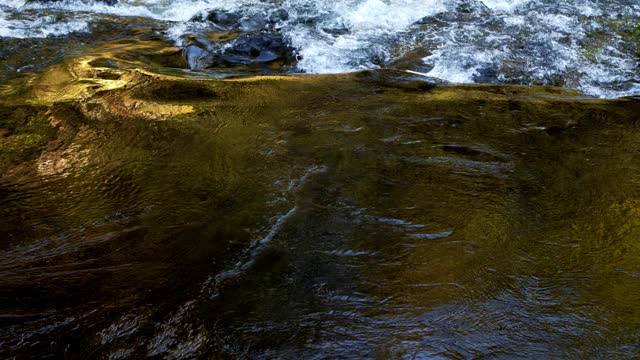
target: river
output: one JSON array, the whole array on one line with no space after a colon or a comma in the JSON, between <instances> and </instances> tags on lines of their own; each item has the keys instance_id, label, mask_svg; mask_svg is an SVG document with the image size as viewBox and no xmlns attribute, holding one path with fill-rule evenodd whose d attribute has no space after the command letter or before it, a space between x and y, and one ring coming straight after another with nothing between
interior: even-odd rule
<instances>
[{"instance_id":1,"label":"river","mask_svg":"<svg viewBox=\"0 0 640 360\"><path fill-rule=\"evenodd\" d=\"M27 3L10 0L0 5L0 357L12 359L301 359L640 358L640 145L637 52L633 40L639 5L622 1L486 1L482 2L426 1L132 1Z\"/></svg>"}]
</instances>

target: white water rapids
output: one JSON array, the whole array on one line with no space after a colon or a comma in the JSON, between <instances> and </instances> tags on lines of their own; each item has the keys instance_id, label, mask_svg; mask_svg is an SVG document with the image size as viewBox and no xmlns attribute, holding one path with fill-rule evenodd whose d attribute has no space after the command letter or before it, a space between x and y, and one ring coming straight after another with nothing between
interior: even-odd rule
<instances>
[{"instance_id":1,"label":"white water rapids","mask_svg":"<svg viewBox=\"0 0 640 360\"><path fill-rule=\"evenodd\" d=\"M640 3L635 0L314 0L121 0L113 6L98 2L71 0L52 2L26 2L22 0L0 0L0 38L28 38L62 37L71 33L91 33L93 19L109 17L141 17L157 20L165 29L161 34L182 46L187 36L205 30L206 24L189 21L197 14L217 9L235 12L247 17L280 9L285 9L290 16L276 25L287 41L296 51L299 59L295 70L308 73L339 73L381 67L393 67L414 71L452 83L500 83L534 85L556 85L577 89L590 96L610 98L640 94L640 35L636 34L640 20Z\"/></svg>"}]
</instances>

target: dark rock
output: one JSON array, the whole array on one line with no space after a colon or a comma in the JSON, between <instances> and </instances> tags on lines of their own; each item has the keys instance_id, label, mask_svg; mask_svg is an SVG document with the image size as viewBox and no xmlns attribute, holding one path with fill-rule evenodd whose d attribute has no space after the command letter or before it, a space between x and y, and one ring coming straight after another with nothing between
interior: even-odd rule
<instances>
[{"instance_id":1,"label":"dark rock","mask_svg":"<svg viewBox=\"0 0 640 360\"><path fill-rule=\"evenodd\" d=\"M263 30L267 26L267 22L262 15L257 14L241 21L240 24L240 30L246 32L255 32Z\"/></svg>"},{"instance_id":2,"label":"dark rock","mask_svg":"<svg viewBox=\"0 0 640 360\"><path fill-rule=\"evenodd\" d=\"M321 23L322 19L320 16L316 16L310 17L301 16L293 19L291 20L295 23L298 24L302 24L308 26L315 26L320 23Z\"/></svg>"},{"instance_id":3,"label":"dark rock","mask_svg":"<svg viewBox=\"0 0 640 360\"><path fill-rule=\"evenodd\" d=\"M499 74L496 68L490 67L484 67L477 70L473 77L474 82L479 83L495 83L499 82L498 79Z\"/></svg>"},{"instance_id":4,"label":"dark rock","mask_svg":"<svg viewBox=\"0 0 640 360\"><path fill-rule=\"evenodd\" d=\"M418 25L426 25L432 28L441 28L445 27L448 23L438 18L438 16L442 16L443 12L434 16L428 16L421 19L415 23L413 24Z\"/></svg>"},{"instance_id":5,"label":"dark rock","mask_svg":"<svg viewBox=\"0 0 640 360\"><path fill-rule=\"evenodd\" d=\"M201 22L209 21L214 24L221 30L239 30L243 32L257 32L266 29L269 24L275 22L268 19L262 14L257 14L246 17L243 17L242 14L224 11L220 11L216 10L204 14L201 13L194 16L190 21Z\"/></svg>"},{"instance_id":6,"label":"dark rock","mask_svg":"<svg viewBox=\"0 0 640 360\"><path fill-rule=\"evenodd\" d=\"M282 57L286 54L291 53L292 49L285 42L281 35L277 34L243 34L234 41L232 52L245 56L256 57L263 51L270 51Z\"/></svg>"},{"instance_id":7,"label":"dark rock","mask_svg":"<svg viewBox=\"0 0 640 360\"><path fill-rule=\"evenodd\" d=\"M283 21L285 21L289 19L289 15L287 11L283 9L279 9L272 12L269 17L269 22L273 24Z\"/></svg>"},{"instance_id":8,"label":"dark rock","mask_svg":"<svg viewBox=\"0 0 640 360\"><path fill-rule=\"evenodd\" d=\"M241 18L239 14L232 13L224 11L212 11L207 15L206 19L224 28L237 28Z\"/></svg>"},{"instance_id":9,"label":"dark rock","mask_svg":"<svg viewBox=\"0 0 640 360\"><path fill-rule=\"evenodd\" d=\"M441 21L446 23L465 22L471 21L477 19L474 13L459 12L453 11L446 11L448 12L443 12L436 15L436 20Z\"/></svg>"},{"instance_id":10,"label":"dark rock","mask_svg":"<svg viewBox=\"0 0 640 360\"><path fill-rule=\"evenodd\" d=\"M267 14L256 14L244 17L239 13L233 13L222 11L214 11L197 15L191 21L210 22L214 32L233 34L225 38L213 36L207 39L196 35L190 37L183 54L191 69L198 70L206 68L229 67L266 67L270 71L277 67L279 63L284 68L296 61L294 51L287 43L275 25L276 24L289 18L288 12L282 8Z\"/></svg>"},{"instance_id":11,"label":"dark rock","mask_svg":"<svg viewBox=\"0 0 640 360\"><path fill-rule=\"evenodd\" d=\"M219 67L248 66L262 66L278 61L285 65L289 65L295 61L295 57L293 49L287 44L280 34L249 33L241 34L238 38L226 43L212 43L209 47L203 46L202 42L197 38L193 38L191 43L183 52L191 69L199 70L205 68Z\"/></svg>"},{"instance_id":12,"label":"dark rock","mask_svg":"<svg viewBox=\"0 0 640 360\"><path fill-rule=\"evenodd\" d=\"M471 13L473 12L473 8L471 4L467 3L462 3L457 6L456 9L457 12L466 13Z\"/></svg>"},{"instance_id":13,"label":"dark rock","mask_svg":"<svg viewBox=\"0 0 640 360\"><path fill-rule=\"evenodd\" d=\"M207 63L206 64L207 52L198 46L194 45L189 45L184 49L183 54L191 70L200 70L206 67Z\"/></svg>"},{"instance_id":14,"label":"dark rock","mask_svg":"<svg viewBox=\"0 0 640 360\"><path fill-rule=\"evenodd\" d=\"M261 51L259 55L254 61L264 63L271 62L276 60L280 57L274 53L270 51Z\"/></svg>"},{"instance_id":15,"label":"dark rock","mask_svg":"<svg viewBox=\"0 0 640 360\"><path fill-rule=\"evenodd\" d=\"M340 36L349 33L349 29L345 27L340 27L338 28L322 28L322 29L325 33L330 34L337 37L338 36Z\"/></svg>"},{"instance_id":16,"label":"dark rock","mask_svg":"<svg viewBox=\"0 0 640 360\"><path fill-rule=\"evenodd\" d=\"M464 22L481 20L483 21L491 19L491 11L484 3L476 1L470 2L466 1L461 3L456 6L455 10L442 12L435 15L435 21L440 21L448 23L455 22ZM424 19L420 22L425 22Z\"/></svg>"}]
</instances>

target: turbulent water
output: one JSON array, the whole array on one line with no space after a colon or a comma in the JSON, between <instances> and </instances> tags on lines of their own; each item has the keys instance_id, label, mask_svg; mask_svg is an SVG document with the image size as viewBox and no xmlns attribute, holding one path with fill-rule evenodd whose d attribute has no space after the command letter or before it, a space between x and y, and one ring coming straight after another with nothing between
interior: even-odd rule
<instances>
[{"instance_id":1,"label":"turbulent water","mask_svg":"<svg viewBox=\"0 0 640 360\"><path fill-rule=\"evenodd\" d=\"M287 10L288 17L279 20L274 26L294 50L298 61L289 71L312 73L339 73L372 68L387 67L418 72L432 78L454 83L496 83L554 85L578 89L587 95L610 98L640 94L640 72L638 68L639 39L636 31L640 18L640 4L632 0L323 0L273 0L269 1L235 0L122 0L113 6L102 3L73 0L45 4L18 0L3 0L0 4L0 36L7 38L36 38L59 37L63 39L69 34L90 34L100 31L99 21L124 22L127 17L141 17L151 20L156 33L182 46L186 46L190 37L212 30L210 23L192 21L196 15L222 9L235 12L248 19L257 14L269 14L278 9Z\"/></svg>"}]
</instances>

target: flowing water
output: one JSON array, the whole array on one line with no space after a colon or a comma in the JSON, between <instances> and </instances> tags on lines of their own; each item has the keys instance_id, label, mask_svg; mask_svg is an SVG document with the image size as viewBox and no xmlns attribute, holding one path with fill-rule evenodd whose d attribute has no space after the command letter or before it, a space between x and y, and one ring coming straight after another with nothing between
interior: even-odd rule
<instances>
[{"instance_id":1,"label":"flowing water","mask_svg":"<svg viewBox=\"0 0 640 360\"><path fill-rule=\"evenodd\" d=\"M640 104L639 95L637 27L640 5L632 1L589 1L503 0L465 1L363 0L203 1L33 2L0 0L0 358L131 359L293 359L640 358ZM450 86L446 82L483 84Z\"/></svg>"},{"instance_id":2,"label":"flowing water","mask_svg":"<svg viewBox=\"0 0 640 360\"><path fill-rule=\"evenodd\" d=\"M256 17L276 15L268 31L283 37L286 44L292 48L298 62L287 71L313 73L338 73L382 67L416 71L433 78L455 83L495 83L553 85L577 89L588 95L609 98L640 93L640 73L638 69L640 6L637 1L629 0L342 0L335 1L287 0L156 0L82 1L78 0L44 1L3 0L0 4L0 36L13 40L2 52L28 52L26 59L10 64L11 71L22 71L73 53L76 48L68 43L93 41L109 28L123 36L131 36L127 31L133 21L144 22L146 34L152 33L183 47L195 36L205 36L221 29L210 22L197 21L199 15L225 10L245 20L245 29L256 29ZM216 43L212 52L223 52L237 45L232 42ZM193 68L202 67L194 60L191 64ZM38 48L34 55L29 49Z\"/></svg>"},{"instance_id":3,"label":"flowing water","mask_svg":"<svg viewBox=\"0 0 640 360\"><path fill-rule=\"evenodd\" d=\"M127 71L91 67L74 71L81 86L113 88L77 102L57 101L47 107L10 101L3 105L3 178L0 189L3 237L0 259L1 352L5 357L100 358L474 358L478 357L629 358L640 356L639 170L640 136L637 100L593 100L556 88L494 87L438 87L398 72L382 71L336 76L193 81L138 74L127 86ZM62 78L64 73L51 68L40 82ZM52 91L49 84L37 94L79 93L70 89Z\"/></svg>"}]
</instances>

